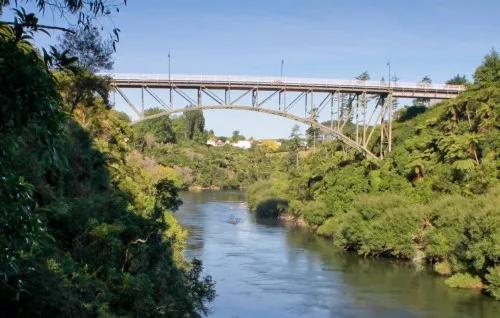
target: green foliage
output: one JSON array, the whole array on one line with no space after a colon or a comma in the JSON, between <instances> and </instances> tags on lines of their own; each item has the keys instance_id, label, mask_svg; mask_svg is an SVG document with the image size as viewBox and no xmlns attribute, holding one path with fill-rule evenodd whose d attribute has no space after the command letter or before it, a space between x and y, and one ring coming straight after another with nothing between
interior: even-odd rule
<instances>
[{"instance_id":1,"label":"green foliage","mask_svg":"<svg viewBox=\"0 0 500 318\"><path fill-rule=\"evenodd\" d=\"M281 155L277 153L268 154L265 147L255 147L245 150L227 145L223 147L209 147L202 141L190 141L177 137L177 142L173 144L165 144L159 143L154 140L147 142L143 148L140 143L135 143L135 146L164 166L174 168L181 177L183 188L228 189L234 189L246 186L260 179L267 178L277 163L272 157ZM186 122L182 117L171 120L175 130L175 126L179 121ZM145 128L143 136L147 137L152 132Z\"/></svg>"},{"instance_id":2,"label":"green foliage","mask_svg":"<svg viewBox=\"0 0 500 318\"><path fill-rule=\"evenodd\" d=\"M133 125L134 136L133 141L135 147L143 151L147 147L152 147L156 143L164 144L177 142L176 135L173 129L171 119L165 115L160 117L142 121ZM153 115L162 111L159 109L149 109L145 112L145 116Z\"/></svg>"},{"instance_id":3,"label":"green foliage","mask_svg":"<svg viewBox=\"0 0 500 318\"><path fill-rule=\"evenodd\" d=\"M232 142L236 142L241 140L245 140L246 139L245 136L241 135L239 131L235 130L232 134L231 139Z\"/></svg>"},{"instance_id":4,"label":"green foliage","mask_svg":"<svg viewBox=\"0 0 500 318\"><path fill-rule=\"evenodd\" d=\"M84 68L96 72L103 69L110 70L113 65L113 59L112 55L114 52L111 40L103 40L97 28L93 27L90 27L85 29L78 29L74 30L74 33L68 32L64 33L61 41L60 48L63 51L67 51L70 56L77 57L79 65Z\"/></svg>"},{"instance_id":5,"label":"green foliage","mask_svg":"<svg viewBox=\"0 0 500 318\"><path fill-rule=\"evenodd\" d=\"M490 268L485 276L488 283L486 289L495 299L500 300L500 265L497 265L497 266Z\"/></svg>"},{"instance_id":6,"label":"green foliage","mask_svg":"<svg viewBox=\"0 0 500 318\"><path fill-rule=\"evenodd\" d=\"M203 141L204 129L205 125L205 121L202 110L193 110L185 112L184 116L186 121L186 137L190 140L194 140L198 142Z\"/></svg>"},{"instance_id":7,"label":"green foliage","mask_svg":"<svg viewBox=\"0 0 500 318\"><path fill-rule=\"evenodd\" d=\"M287 210L288 206L285 193L286 185L282 180L276 179L274 180L264 180L256 182L248 189L249 196L248 204L250 209L256 211L257 215L263 217L276 217L281 213Z\"/></svg>"},{"instance_id":8,"label":"green foliage","mask_svg":"<svg viewBox=\"0 0 500 318\"><path fill-rule=\"evenodd\" d=\"M381 255L435 264L435 268L444 274L464 273L447 280L450 285L482 287L482 282L486 283L486 288L493 296L498 297L498 265L500 261L500 173L500 90L498 54L493 51L476 71L474 84L468 86L466 91L456 98L430 107L424 107L425 100L417 101L417 105L400 110L393 132L395 148L382 161L360 158L355 153L347 151L334 142L322 142L314 152L303 154L297 163L298 150L294 152L295 157L281 160L283 168L271 174L265 185L257 183L248 189L248 199L251 208L256 208L259 203L280 199L283 207L289 206L287 212L305 220L319 234L333 238L334 244L363 255ZM267 196L260 187L269 189L280 188L279 194ZM428 77L423 79L421 85L429 85L432 81Z\"/></svg>"},{"instance_id":9,"label":"green foliage","mask_svg":"<svg viewBox=\"0 0 500 318\"><path fill-rule=\"evenodd\" d=\"M411 119L423 113L427 110L427 107L426 107L422 105L414 105L410 106L406 106L397 111L396 116L397 120L403 122Z\"/></svg>"},{"instance_id":10,"label":"green foliage","mask_svg":"<svg viewBox=\"0 0 500 318\"><path fill-rule=\"evenodd\" d=\"M175 210L179 203L175 179L154 180L147 171L143 172L138 166L129 165L131 152L128 143L131 133L128 124L120 119L117 113L107 108L106 100L98 95L105 92L105 79L99 79L89 72L51 74L35 51L29 47L10 38L1 37L0 42L0 102L0 250L0 315L5 316L75 316L84 317L107 316L134 316L197 317L206 311L205 302L214 298L213 283L209 277L201 278L201 265L198 260L189 265L182 257L184 233L169 210ZM162 171L161 176L168 177L168 171L149 167L151 171ZM80 76L84 76L85 85L79 86ZM75 95L75 88L82 93L79 97Z\"/></svg>"},{"instance_id":11,"label":"green foliage","mask_svg":"<svg viewBox=\"0 0 500 318\"><path fill-rule=\"evenodd\" d=\"M493 48L490 53L487 55L485 57L482 65L475 70L474 77L475 83L481 85L496 84L500 83L500 57L497 51L496 52Z\"/></svg>"},{"instance_id":12,"label":"green foliage","mask_svg":"<svg viewBox=\"0 0 500 318\"><path fill-rule=\"evenodd\" d=\"M441 275L450 275L452 272L451 264L447 261L441 261L443 262L439 262L435 263L433 267L435 272L439 273Z\"/></svg>"},{"instance_id":13,"label":"green foliage","mask_svg":"<svg viewBox=\"0 0 500 318\"><path fill-rule=\"evenodd\" d=\"M457 85L465 85L469 83L465 75L462 75L458 74L446 82L446 84Z\"/></svg>"},{"instance_id":14,"label":"green foliage","mask_svg":"<svg viewBox=\"0 0 500 318\"><path fill-rule=\"evenodd\" d=\"M356 80L366 81L370 79L370 76L368 72L369 71L365 71L363 72L355 78L358 79Z\"/></svg>"},{"instance_id":15,"label":"green foliage","mask_svg":"<svg viewBox=\"0 0 500 318\"><path fill-rule=\"evenodd\" d=\"M445 280L445 284L450 287L455 288L482 288L483 285L481 280L479 277L470 275L469 273L458 273Z\"/></svg>"}]
</instances>

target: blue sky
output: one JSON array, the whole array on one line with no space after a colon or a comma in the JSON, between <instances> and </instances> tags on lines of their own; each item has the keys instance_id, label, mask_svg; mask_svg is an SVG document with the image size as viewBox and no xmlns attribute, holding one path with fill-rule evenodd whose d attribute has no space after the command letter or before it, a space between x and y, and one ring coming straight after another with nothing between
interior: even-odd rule
<instances>
[{"instance_id":1,"label":"blue sky","mask_svg":"<svg viewBox=\"0 0 500 318\"><path fill-rule=\"evenodd\" d=\"M427 74L436 82L443 82L459 72L469 78L486 53L493 47L500 48L500 1L332 1L322 0L300 1L291 0L241 1L150 0L146 1L131 0L112 20L122 30L117 50L114 72L168 73L168 51L172 53L172 73L195 74L279 75L281 58L285 60L284 71L286 76L341 78L350 79L367 69L373 79L387 78L387 60L391 61L393 72L403 81L417 81ZM254 113L231 111L206 111L206 126L219 134L227 135L238 129L245 135L259 138L288 136L293 123L287 120Z\"/></svg>"}]
</instances>

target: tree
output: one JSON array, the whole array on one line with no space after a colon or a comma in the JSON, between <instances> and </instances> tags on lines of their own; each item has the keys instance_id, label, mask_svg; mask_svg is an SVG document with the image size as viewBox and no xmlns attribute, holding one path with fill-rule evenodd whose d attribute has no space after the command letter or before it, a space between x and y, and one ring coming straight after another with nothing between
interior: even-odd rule
<instances>
[{"instance_id":1,"label":"tree","mask_svg":"<svg viewBox=\"0 0 500 318\"><path fill-rule=\"evenodd\" d=\"M0 310L0 316L4 317L96 317L137 316L158 317L198 317L207 311L204 302L212 300L215 295L210 277L201 278L201 263L195 259L190 265L182 258L183 232L171 213L179 204L175 182L163 179L155 186L140 168L129 165L130 148L126 144L131 129L108 106L106 86L95 87L83 84L81 91L78 81L93 80L94 74L88 70L76 72L54 72L51 66L59 64L63 55L55 50L39 52L29 41L32 32L56 28L40 26L35 16L19 9L18 18L11 26L0 25L0 177ZM77 1L26 1L17 2L37 4L40 11L51 8L75 15L86 23L85 9L108 15L108 0ZM14 1L0 0L0 8ZM67 104L77 110L69 115Z\"/></svg>"},{"instance_id":2,"label":"tree","mask_svg":"<svg viewBox=\"0 0 500 318\"><path fill-rule=\"evenodd\" d=\"M288 165L289 166L293 166L297 167L299 163L298 161L299 157L299 150L301 145L301 141L300 126L296 123L292 128L289 140L286 141L285 146L288 152L286 161Z\"/></svg>"},{"instance_id":3,"label":"tree","mask_svg":"<svg viewBox=\"0 0 500 318\"><path fill-rule=\"evenodd\" d=\"M292 128L290 136L290 139L294 141L295 143L300 144L301 137L300 130L300 126L297 124L295 124Z\"/></svg>"},{"instance_id":4,"label":"tree","mask_svg":"<svg viewBox=\"0 0 500 318\"><path fill-rule=\"evenodd\" d=\"M174 143L176 142L176 136L174 130L172 126L172 122L168 116L163 116L151 119L139 122L133 126L134 134L134 143L139 149L143 149L148 143L148 136L152 136L153 141L161 144ZM154 108L145 110L145 116L150 116L162 112L162 110L158 108Z\"/></svg>"},{"instance_id":5,"label":"tree","mask_svg":"<svg viewBox=\"0 0 500 318\"><path fill-rule=\"evenodd\" d=\"M413 102L413 106L426 106L428 107L430 103L430 98L416 98ZM427 75L425 75L419 83L420 86L426 87L431 85L432 83L432 82L431 78Z\"/></svg>"},{"instance_id":6,"label":"tree","mask_svg":"<svg viewBox=\"0 0 500 318\"><path fill-rule=\"evenodd\" d=\"M245 140L245 136L241 135L239 131L238 130L234 130L236 131L233 131L231 139L232 142L237 142L241 140Z\"/></svg>"},{"instance_id":7,"label":"tree","mask_svg":"<svg viewBox=\"0 0 500 318\"><path fill-rule=\"evenodd\" d=\"M205 121L202 110L190 110L192 111L187 111L184 116L186 120L186 135L187 139L192 140L193 140L195 136L199 136L200 134L202 135L204 131Z\"/></svg>"},{"instance_id":8,"label":"tree","mask_svg":"<svg viewBox=\"0 0 500 318\"><path fill-rule=\"evenodd\" d=\"M468 81L465 75L463 75L457 74L452 78L447 81L446 84L455 85L465 85L469 82Z\"/></svg>"},{"instance_id":9,"label":"tree","mask_svg":"<svg viewBox=\"0 0 500 318\"><path fill-rule=\"evenodd\" d=\"M420 82L421 84L428 85L432 84L432 82L431 78L427 75L425 75Z\"/></svg>"},{"instance_id":10,"label":"tree","mask_svg":"<svg viewBox=\"0 0 500 318\"><path fill-rule=\"evenodd\" d=\"M127 0L118 1L108 0L90 0L86 1L64 0L55 0L51 1L41 0L28 0L22 1L0 0L0 16L5 7L12 6L16 13L16 19L13 21L0 21L0 24L12 25L16 32L18 39L31 39L34 32L41 32L49 34L48 30L53 31L61 31L70 33L74 33L76 28L82 28L88 32L94 23L101 25L104 30L102 18L110 18L112 11L118 12L121 5L126 5ZM25 9L23 5L29 5L38 9L38 14L43 16L47 12L51 12L58 15L61 21L65 21L68 26L44 25L38 23L39 19L35 13L26 13ZM118 42L120 29L113 27L112 31L109 35L114 50L116 42Z\"/></svg>"},{"instance_id":11,"label":"tree","mask_svg":"<svg viewBox=\"0 0 500 318\"><path fill-rule=\"evenodd\" d=\"M77 58L80 66L95 72L103 69L108 70L112 68L113 64L113 42L110 40L103 40L96 27L91 27L87 30L81 29L75 29L74 33L67 32L61 37L61 41L59 48L63 51L67 51L69 55Z\"/></svg>"},{"instance_id":12,"label":"tree","mask_svg":"<svg viewBox=\"0 0 500 318\"><path fill-rule=\"evenodd\" d=\"M483 85L487 84L500 83L500 57L498 52L494 49L492 49L489 54L485 56L483 62L476 70L473 76L476 84Z\"/></svg>"},{"instance_id":13,"label":"tree","mask_svg":"<svg viewBox=\"0 0 500 318\"><path fill-rule=\"evenodd\" d=\"M358 80L365 81L370 80L370 76L368 72L369 71L365 71L363 72L355 78Z\"/></svg>"},{"instance_id":14,"label":"tree","mask_svg":"<svg viewBox=\"0 0 500 318\"><path fill-rule=\"evenodd\" d=\"M307 143L309 147L312 146L316 146L316 143L321 134L321 130L319 128L312 126L310 126L306 131Z\"/></svg>"}]
</instances>

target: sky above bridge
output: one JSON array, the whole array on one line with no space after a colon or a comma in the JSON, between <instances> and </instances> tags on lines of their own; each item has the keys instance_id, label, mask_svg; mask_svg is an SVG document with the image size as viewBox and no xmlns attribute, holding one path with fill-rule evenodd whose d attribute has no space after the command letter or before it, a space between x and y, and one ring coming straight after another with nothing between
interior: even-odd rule
<instances>
[{"instance_id":1,"label":"sky above bridge","mask_svg":"<svg viewBox=\"0 0 500 318\"><path fill-rule=\"evenodd\" d=\"M131 0L112 20L122 30L114 68L114 72L149 73L168 73L168 52L171 51L171 71L178 74L221 74L279 76L281 60L284 59L284 76L351 79L366 70L374 81L388 76L387 63L390 59L392 72L403 81L418 81L426 74L435 82L443 82L458 73L467 75L469 79L475 68L492 47L500 48L500 1L430 1L342 1L320 0L311 1L275 0L230 1L226 0L199 1L189 0ZM228 111L206 111L206 128L214 129L217 134L228 135L235 129L246 135L258 138L288 136L294 123L288 120L255 113Z\"/></svg>"}]
</instances>

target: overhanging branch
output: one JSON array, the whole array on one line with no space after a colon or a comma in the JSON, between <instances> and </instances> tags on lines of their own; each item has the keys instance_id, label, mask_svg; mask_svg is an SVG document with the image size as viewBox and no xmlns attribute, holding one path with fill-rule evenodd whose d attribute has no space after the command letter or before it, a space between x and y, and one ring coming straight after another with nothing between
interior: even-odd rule
<instances>
[{"instance_id":1,"label":"overhanging branch","mask_svg":"<svg viewBox=\"0 0 500 318\"><path fill-rule=\"evenodd\" d=\"M66 28L57 26L43 25L37 24L36 27L42 29L46 29L57 30L65 32L74 34L75 32L76 31ZM9 22L5 21L0 21L0 25L5 25L20 26L30 28L34 29L32 28L34 27L30 24L22 23Z\"/></svg>"}]
</instances>

